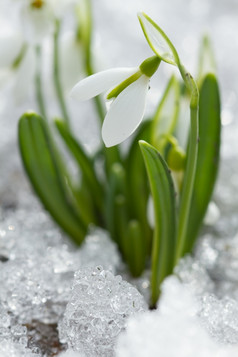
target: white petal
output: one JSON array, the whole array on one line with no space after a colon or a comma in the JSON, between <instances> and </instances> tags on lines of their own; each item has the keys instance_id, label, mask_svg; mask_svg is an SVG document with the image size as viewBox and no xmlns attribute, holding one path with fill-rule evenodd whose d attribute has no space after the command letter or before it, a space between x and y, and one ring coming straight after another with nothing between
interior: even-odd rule
<instances>
[{"instance_id":1,"label":"white petal","mask_svg":"<svg viewBox=\"0 0 238 357\"><path fill-rule=\"evenodd\" d=\"M140 123L143 117L145 109L146 100L148 89L149 78L143 74L138 80L134 82L125 89L115 100L112 104L105 118L102 129L102 137L105 144L108 147L116 145L120 143L126 139L133 133Z\"/></svg>"},{"instance_id":2,"label":"white petal","mask_svg":"<svg viewBox=\"0 0 238 357\"><path fill-rule=\"evenodd\" d=\"M84 79L76 84L73 88L71 92L71 96L75 99L82 101L87 100L100 94L114 87L136 72L139 68L116 68L114 69L109 69L92 75Z\"/></svg>"},{"instance_id":3,"label":"white petal","mask_svg":"<svg viewBox=\"0 0 238 357\"><path fill-rule=\"evenodd\" d=\"M50 5L46 2L42 8L38 9L32 8L28 2L22 6L21 12L21 16L23 29L24 34L27 41L32 44L37 44L41 42L44 38L46 36L52 32L53 28L54 20L52 11Z\"/></svg>"},{"instance_id":4,"label":"white petal","mask_svg":"<svg viewBox=\"0 0 238 357\"><path fill-rule=\"evenodd\" d=\"M0 67L10 67L19 54L20 53L23 42L21 35L18 33L12 33L14 34L9 34L4 37L0 37Z\"/></svg>"},{"instance_id":5,"label":"white petal","mask_svg":"<svg viewBox=\"0 0 238 357\"><path fill-rule=\"evenodd\" d=\"M29 47L25 55L18 68L14 78L14 83L13 92L15 99L15 103L18 105L22 104L26 99L30 93L31 86L33 82L34 78L35 70L35 53L34 48L30 47Z\"/></svg>"}]
</instances>

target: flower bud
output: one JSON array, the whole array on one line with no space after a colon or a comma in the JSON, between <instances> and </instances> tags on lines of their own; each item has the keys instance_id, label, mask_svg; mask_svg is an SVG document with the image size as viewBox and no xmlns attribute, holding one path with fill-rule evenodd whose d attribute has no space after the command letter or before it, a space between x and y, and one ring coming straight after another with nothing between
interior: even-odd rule
<instances>
[{"instance_id":1,"label":"flower bud","mask_svg":"<svg viewBox=\"0 0 238 357\"><path fill-rule=\"evenodd\" d=\"M186 154L182 148L177 145L176 146L172 146L168 153L167 160L168 166L174 171L179 171L184 170L185 166L186 156Z\"/></svg>"}]
</instances>

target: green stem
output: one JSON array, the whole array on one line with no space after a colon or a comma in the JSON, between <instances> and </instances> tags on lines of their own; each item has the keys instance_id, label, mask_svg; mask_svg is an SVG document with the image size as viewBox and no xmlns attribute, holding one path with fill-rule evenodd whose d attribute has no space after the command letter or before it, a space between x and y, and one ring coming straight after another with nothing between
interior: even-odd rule
<instances>
[{"instance_id":1,"label":"green stem","mask_svg":"<svg viewBox=\"0 0 238 357\"><path fill-rule=\"evenodd\" d=\"M177 235L176 264L184 253L184 248L186 244L186 240L190 238L187 235L189 214L194 184L195 175L196 169L198 148L199 136L198 118L199 100L199 95L197 87L195 82L189 73L184 71L186 70L182 67L180 67L180 70L185 83L191 92L190 111L190 132L189 139L188 152L185 172L182 190L181 199L179 210L178 228Z\"/></svg>"},{"instance_id":2,"label":"green stem","mask_svg":"<svg viewBox=\"0 0 238 357\"><path fill-rule=\"evenodd\" d=\"M90 76L95 73L93 66L91 52L92 30L92 18L91 13L92 15L90 1L87 2L88 6L88 11L89 15L88 24L88 35L87 39L85 53L86 51L85 58L85 67L87 75ZM110 171L112 166L115 162L121 161L120 156L120 152L118 146L115 146L111 148L107 148L103 146L103 150L105 155L105 168L108 175ZM96 96L98 97L93 98L94 104L101 124L103 123L105 116L105 110L101 99L100 96Z\"/></svg>"},{"instance_id":3,"label":"green stem","mask_svg":"<svg viewBox=\"0 0 238 357\"><path fill-rule=\"evenodd\" d=\"M42 65L41 67L42 61L42 55L41 46L39 45L37 45L35 51L36 49L36 65L35 82L36 94L36 98L38 106L40 113L43 118L47 119L47 117L45 103L42 88Z\"/></svg>"},{"instance_id":4,"label":"green stem","mask_svg":"<svg viewBox=\"0 0 238 357\"><path fill-rule=\"evenodd\" d=\"M53 74L54 78L54 82L56 93L63 118L68 128L70 127L70 119L64 96L61 82L60 77L59 53L59 39L60 25L60 21L56 19L55 23L54 42L53 68L54 68Z\"/></svg>"},{"instance_id":5,"label":"green stem","mask_svg":"<svg viewBox=\"0 0 238 357\"><path fill-rule=\"evenodd\" d=\"M77 40L83 44L84 48L84 67L87 77L95 73L92 57L91 48L92 40L93 24L92 17L91 0L84 0L78 8L77 16L78 22ZM105 167L107 175L109 175L112 165L116 162L120 161L120 154L118 146L108 149L104 147L99 151L102 151L105 157ZM93 98L94 103L99 120L101 125L103 123L105 116L105 110L100 96L96 96L98 97Z\"/></svg>"},{"instance_id":6,"label":"green stem","mask_svg":"<svg viewBox=\"0 0 238 357\"><path fill-rule=\"evenodd\" d=\"M92 1L88 0L85 4L87 8L87 30L85 31L86 35L85 41L85 67L87 75L89 76L95 73L93 66L91 53L92 33L93 29L92 10L91 2ZM103 122L105 115L105 111L100 97L98 96L94 98L94 103L101 123Z\"/></svg>"}]
</instances>

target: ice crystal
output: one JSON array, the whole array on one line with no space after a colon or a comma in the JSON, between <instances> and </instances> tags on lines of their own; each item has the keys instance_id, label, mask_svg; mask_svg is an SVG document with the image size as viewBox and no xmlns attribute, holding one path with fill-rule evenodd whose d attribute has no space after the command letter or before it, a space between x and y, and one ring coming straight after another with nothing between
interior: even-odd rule
<instances>
[{"instance_id":1,"label":"ice crystal","mask_svg":"<svg viewBox=\"0 0 238 357\"><path fill-rule=\"evenodd\" d=\"M121 276L114 276L111 272L104 270L98 265L94 270L90 268L76 272L71 298L67 306L64 316L59 325L60 338L62 342L67 342L69 347L76 351L84 352L86 356L94 356L111 357L113 354L113 349L116 338L121 331L125 328L128 317L144 310L146 306L143 298L137 290L127 282L122 280Z\"/></svg>"}]
</instances>

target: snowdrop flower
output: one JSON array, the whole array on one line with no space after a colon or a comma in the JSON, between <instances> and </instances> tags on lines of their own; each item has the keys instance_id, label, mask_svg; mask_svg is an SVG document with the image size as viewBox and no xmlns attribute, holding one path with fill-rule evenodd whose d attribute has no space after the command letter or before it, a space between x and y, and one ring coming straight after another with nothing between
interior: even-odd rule
<instances>
[{"instance_id":1,"label":"snowdrop flower","mask_svg":"<svg viewBox=\"0 0 238 357\"><path fill-rule=\"evenodd\" d=\"M150 78L157 70L161 60L156 56L152 57L148 58L138 67L134 68L121 68L111 69L97 73L86 78L76 84L71 91L71 96L79 101L87 100L104 92L108 92L107 99L112 101L103 123L102 130L102 137L104 142L107 147L111 147L120 143L129 137L136 129L140 123L144 114Z\"/></svg>"},{"instance_id":2,"label":"snowdrop flower","mask_svg":"<svg viewBox=\"0 0 238 357\"><path fill-rule=\"evenodd\" d=\"M31 85L34 77L35 65L35 55L32 47L26 45L22 36L20 32L13 32L5 33L4 36L0 36L0 90L9 90L14 99L15 104L21 104L30 93Z\"/></svg>"},{"instance_id":3,"label":"snowdrop flower","mask_svg":"<svg viewBox=\"0 0 238 357\"><path fill-rule=\"evenodd\" d=\"M53 19L54 19L52 6L50 1L44 0L22 0L20 6L20 17L22 25L23 31L24 36L26 41L31 44L39 44L47 35L53 31Z\"/></svg>"},{"instance_id":4,"label":"snowdrop flower","mask_svg":"<svg viewBox=\"0 0 238 357\"><path fill-rule=\"evenodd\" d=\"M61 20L68 8L72 7L78 2L75 0L21 0L20 13L23 29L24 34L26 39L29 43L36 44L40 43L47 35L53 32L54 28L54 20Z\"/></svg>"},{"instance_id":5,"label":"snowdrop flower","mask_svg":"<svg viewBox=\"0 0 238 357\"><path fill-rule=\"evenodd\" d=\"M18 32L14 32L12 33L8 33L0 36L0 68L6 68L11 66L19 55L21 51L23 44L23 39L21 35L22 34L16 33Z\"/></svg>"},{"instance_id":6,"label":"snowdrop flower","mask_svg":"<svg viewBox=\"0 0 238 357\"><path fill-rule=\"evenodd\" d=\"M30 47L24 50L24 55L21 51L19 56L15 58L15 61L10 63L8 67L0 67L0 90L5 90L9 91L9 98L14 101L14 104L19 105L23 103L29 96L32 92L32 84L34 80L35 66L35 51Z\"/></svg>"}]
</instances>

